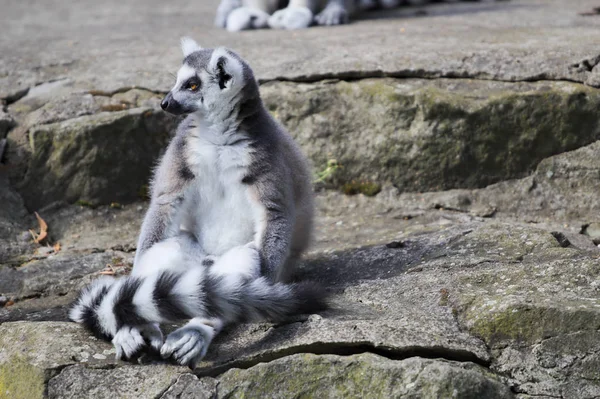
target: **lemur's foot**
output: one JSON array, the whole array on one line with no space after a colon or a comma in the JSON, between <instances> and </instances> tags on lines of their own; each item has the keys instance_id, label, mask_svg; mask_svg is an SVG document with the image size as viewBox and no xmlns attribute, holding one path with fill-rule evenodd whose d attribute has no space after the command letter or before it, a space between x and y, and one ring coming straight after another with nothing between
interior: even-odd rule
<instances>
[{"instance_id":1,"label":"lemur's foot","mask_svg":"<svg viewBox=\"0 0 600 399\"><path fill-rule=\"evenodd\" d=\"M194 369L199 361L204 357L212 340L218 331L215 327L208 324L204 321L193 319L187 324L168 335L165 342L160 350L161 355L164 359L171 358L181 365L188 366Z\"/></svg>"},{"instance_id":2,"label":"lemur's foot","mask_svg":"<svg viewBox=\"0 0 600 399\"><path fill-rule=\"evenodd\" d=\"M217 10L215 20L214 22L217 27L222 28L226 28L227 18L232 11L237 8L241 7L241 0L222 0Z\"/></svg>"},{"instance_id":3,"label":"lemur's foot","mask_svg":"<svg viewBox=\"0 0 600 399\"><path fill-rule=\"evenodd\" d=\"M318 14L315 18L316 23L320 25L335 25L346 24L349 20L349 16L347 10L342 6L336 3L329 3L326 7L322 12Z\"/></svg>"},{"instance_id":4,"label":"lemur's foot","mask_svg":"<svg viewBox=\"0 0 600 399\"><path fill-rule=\"evenodd\" d=\"M313 14L311 10L305 7L288 7L277 11L269 18L268 23L271 28L278 29L286 29L290 30L303 29L308 27L311 25L313 18Z\"/></svg>"},{"instance_id":5,"label":"lemur's foot","mask_svg":"<svg viewBox=\"0 0 600 399\"><path fill-rule=\"evenodd\" d=\"M233 10L228 16L226 22L226 29L231 32L252 29L259 29L268 27L269 14L261 10L249 7L241 7Z\"/></svg>"},{"instance_id":6,"label":"lemur's foot","mask_svg":"<svg viewBox=\"0 0 600 399\"><path fill-rule=\"evenodd\" d=\"M112 342L116 350L116 360L129 359L140 352L148 343L151 348L159 352L163 344L163 335L157 324L148 324L147 325L134 327L132 326L123 326L115 335Z\"/></svg>"}]
</instances>

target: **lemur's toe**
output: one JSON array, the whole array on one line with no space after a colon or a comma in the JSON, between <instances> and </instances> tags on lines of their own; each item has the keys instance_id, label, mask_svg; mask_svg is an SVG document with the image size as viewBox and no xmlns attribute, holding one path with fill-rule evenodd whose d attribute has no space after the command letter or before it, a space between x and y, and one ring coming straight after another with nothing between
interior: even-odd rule
<instances>
[{"instance_id":1,"label":"lemur's toe","mask_svg":"<svg viewBox=\"0 0 600 399\"><path fill-rule=\"evenodd\" d=\"M171 358L181 365L189 366L193 368L206 354L214 333L213 327L206 325L187 325L169 334L160 351L162 358Z\"/></svg>"},{"instance_id":2,"label":"lemur's toe","mask_svg":"<svg viewBox=\"0 0 600 399\"><path fill-rule=\"evenodd\" d=\"M140 330L134 327L124 326L116 334L112 341L113 344L116 350L116 359L119 360L123 359L125 360L130 359L139 353L146 344L144 339L140 332Z\"/></svg>"}]
</instances>

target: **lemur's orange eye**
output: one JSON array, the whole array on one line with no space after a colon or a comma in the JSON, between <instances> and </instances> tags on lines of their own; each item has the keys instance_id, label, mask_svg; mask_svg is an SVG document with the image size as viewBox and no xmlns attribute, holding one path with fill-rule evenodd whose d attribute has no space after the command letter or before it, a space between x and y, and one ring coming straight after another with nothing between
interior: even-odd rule
<instances>
[{"instance_id":1,"label":"lemur's orange eye","mask_svg":"<svg viewBox=\"0 0 600 399\"><path fill-rule=\"evenodd\" d=\"M195 78L191 78L185 83L183 87L187 90L194 92L198 90L201 82L197 79Z\"/></svg>"}]
</instances>

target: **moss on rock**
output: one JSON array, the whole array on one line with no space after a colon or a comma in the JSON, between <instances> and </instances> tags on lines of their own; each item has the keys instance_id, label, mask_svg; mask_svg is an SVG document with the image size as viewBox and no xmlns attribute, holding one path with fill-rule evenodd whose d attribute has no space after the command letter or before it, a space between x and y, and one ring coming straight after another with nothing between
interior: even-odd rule
<instances>
[{"instance_id":1,"label":"moss on rock","mask_svg":"<svg viewBox=\"0 0 600 399\"><path fill-rule=\"evenodd\" d=\"M584 146L600 138L600 118L596 110L600 107L600 91L583 85L563 82L517 83L438 79L431 81L387 78L383 79L368 79L352 82L329 82L306 84L282 82L262 86L263 96L268 107L286 126L303 147L315 165L325 164L327 159L334 158L345 166L329 182L331 186L340 187L354 180L391 182L403 191L420 191L482 187L502 180L522 177L532 172L540 161L552 155Z\"/></svg>"},{"instance_id":2,"label":"moss on rock","mask_svg":"<svg viewBox=\"0 0 600 399\"><path fill-rule=\"evenodd\" d=\"M429 359L413 358L402 360L392 360L373 354L366 353L349 356L297 354L267 363L259 364L246 370L234 369L228 371L219 377L219 397L236 398L259 398L263 397L278 398L323 398L325 391L328 398L389 398L394 397L417 398L425 397L438 398L507 398L512 397L509 389L496 375L474 364Z\"/></svg>"},{"instance_id":3,"label":"moss on rock","mask_svg":"<svg viewBox=\"0 0 600 399\"><path fill-rule=\"evenodd\" d=\"M0 365L0 399L35 399L43 397L45 385L44 371L30 364L20 356L13 356L7 361Z\"/></svg>"},{"instance_id":4,"label":"moss on rock","mask_svg":"<svg viewBox=\"0 0 600 399\"><path fill-rule=\"evenodd\" d=\"M53 201L61 200L72 203L108 204L115 201L124 202L138 199L139 188L148 182L152 167L160 153L166 147L173 121L162 113L147 109L140 108L118 112L113 112L81 117L57 123L33 127L29 132L32 153L24 180L18 186L28 208L37 209Z\"/></svg>"}]
</instances>

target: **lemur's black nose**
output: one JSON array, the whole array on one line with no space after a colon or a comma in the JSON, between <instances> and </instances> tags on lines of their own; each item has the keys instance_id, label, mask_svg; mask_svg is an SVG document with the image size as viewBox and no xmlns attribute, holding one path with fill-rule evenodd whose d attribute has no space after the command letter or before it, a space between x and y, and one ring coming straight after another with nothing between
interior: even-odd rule
<instances>
[{"instance_id":1,"label":"lemur's black nose","mask_svg":"<svg viewBox=\"0 0 600 399\"><path fill-rule=\"evenodd\" d=\"M168 99L164 98L166 99L163 99L160 105L163 110L166 110L169 104L169 103Z\"/></svg>"}]
</instances>

